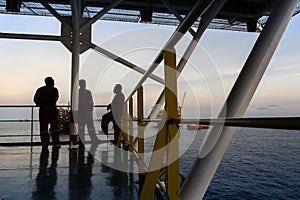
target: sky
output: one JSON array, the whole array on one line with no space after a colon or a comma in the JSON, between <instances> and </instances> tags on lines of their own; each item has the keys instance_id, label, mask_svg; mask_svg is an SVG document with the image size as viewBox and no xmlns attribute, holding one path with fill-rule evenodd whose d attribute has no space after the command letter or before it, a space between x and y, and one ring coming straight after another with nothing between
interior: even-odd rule
<instances>
[{"instance_id":1,"label":"sky","mask_svg":"<svg viewBox=\"0 0 300 200\"><path fill-rule=\"evenodd\" d=\"M233 31L207 30L201 39L191 58L178 80L178 102L182 102L183 94L186 93L183 109L186 117L216 116L224 102L259 34ZM33 105L33 96L37 88L43 85L45 77L52 76L60 94L58 104L66 105L70 98L71 54L60 42L0 39L1 70L0 81L0 105ZM246 116L299 116L300 110L300 45L299 32L300 16L295 16L291 21L250 104ZM176 27L146 24L112 22L99 20L93 26L92 42L124 58L147 70L161 48L173 32ZM88 50L80 56L80 72L79 77L87 80L87 87L93 92L95 104L108 104L113 97L112 88L117 83L121 83L126 97L131 93L133 88L140 79L142 75L108 59L94 50ZM0 14L0 32L7 33L23 33L53 35L60 35L60 23L54 17L21 16L4 15ZM151 108L163 87L162 85L152 80L147 80L144 85L146 109ZM177 63L191 39L190 35L186 34L176 47L177 57ZM162 64L154 72L157 76L164 77Z\"/></svg>"}]
</instances>

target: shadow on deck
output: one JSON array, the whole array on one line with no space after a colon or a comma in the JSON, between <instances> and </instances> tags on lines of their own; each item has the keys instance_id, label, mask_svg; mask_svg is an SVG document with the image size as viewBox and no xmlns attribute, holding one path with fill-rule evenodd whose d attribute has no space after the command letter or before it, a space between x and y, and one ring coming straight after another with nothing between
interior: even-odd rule
<instances>
[{"instance_id":1,"label":"shadow on deck","mask_svg":"<svg viewBox=\"0 0 300 200\"><path fill-rule=\"evenodd\" d=\"M13 199L77 199L83 200L88 199L100 199L131 200L138 199L138 186L135 182L137 179L138 174L130 173L116 170L105 165L87 150L80 148L77 150L69 150L67 144L60 147L55 147L49 146L49 150L44 150L39 146L0 146L0 153L1 157L0 168L0 178L1 182L0 189L0 199L8 200ZM129 159L124 159L130 164Z\"/></svg>"}]
</instances>

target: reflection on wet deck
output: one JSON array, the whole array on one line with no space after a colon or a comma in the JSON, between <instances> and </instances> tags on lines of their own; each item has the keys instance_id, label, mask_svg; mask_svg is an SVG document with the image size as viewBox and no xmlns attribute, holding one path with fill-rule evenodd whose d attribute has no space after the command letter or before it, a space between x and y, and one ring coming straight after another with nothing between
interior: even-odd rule
<instances>
[{"instance_id":1,"label":"reflection on wet deck","mask_svg":"<svg viewBox=\"0 0 300 200\"><path fill-rule=\"evenodd\" d=\"M94 147L86 147L87 151L82 148L70 151L66 145L59 148L50 146L48 151L43 149L39 146L20 146L0 147L1 162L0 165L0 178L1 182L0 191L0 198L5 200L12 199L74 199L78 200L93 199L134 199L138 199L138 193L137 174L133 173L128 173L111 168L103 164L93 155L101 154L98 150L95 154L89 151ZM130 158L125 155L118 155L130 166ZM104 150L102 153L108 155ZM114 161L113 158L108 160Z\"/></svg>"}]
</instances>

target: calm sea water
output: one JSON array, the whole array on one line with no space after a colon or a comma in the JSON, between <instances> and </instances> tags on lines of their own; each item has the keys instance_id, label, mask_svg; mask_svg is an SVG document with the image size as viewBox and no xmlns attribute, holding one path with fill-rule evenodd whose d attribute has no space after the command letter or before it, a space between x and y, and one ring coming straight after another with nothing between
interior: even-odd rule
<instances>
[{"instance_id":1,"label":"calm sea water","mask_svg":"<svg viewBox=\"0 0 300 200\"><path fill-rule=\"evenodd\" d=\"M218 169L204 198L205 199L272 199L300 199L300 131L275 130L267 129L244 129L238 129ZM193 163L194 159L197 155L201 144L206 134L206 130L196 131L189 131L183 126L181 129L180 141L181 151L184 152L180 159L181 173L187 175L190 168ZM1 123L0 130L0 135L9 134L30 134L30 123ZM34 125L34 134L38 134L39 128L37 122ZM28 138L15 138L14 140L28 140ZM100 129L99 124L96 124L96 129ZM153 132L157 131L157 128L152 128ZM39 136L34 139L39 141ZM1 141L7 140L0 137ZM150 144L147 149L152 149Z\"/></svg>"},{"instance_id":2,"label":"calm sea water","mask_svg":"<svg viewBox=\"0 0 300 200\"><path fill-rule=\"evenodd\" d=\"M267 129L244 129L238 129L214 177L204 198L205 199L273 199L300 199L300 131L275 130ZM187 174L189 167L194 162L190 158L198 153L199 148L198 144L202 142L204 134L200 131L190 149L182 157L181 164L184 165L182 173Z\"/></svg>"}]
</instances>

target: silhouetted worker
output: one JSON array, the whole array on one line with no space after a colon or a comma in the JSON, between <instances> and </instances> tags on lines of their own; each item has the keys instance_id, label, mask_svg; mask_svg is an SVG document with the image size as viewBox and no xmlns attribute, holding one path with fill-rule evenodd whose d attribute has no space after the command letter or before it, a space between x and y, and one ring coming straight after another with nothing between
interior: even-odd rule
<instances>
[{"instance_id":1,"label":"silhouetted worker","mask_svg":"<svg viewBox=\"0 0 300 200\"><path fill-rule=\"evenodd\" d=\"M97 138L94 124L93 119L93 112L94 104L91 92L90 91L86 89L86 81L82 79L80 80L79 81L79 87L80 85L79 92L78 115L78 128L80 140L80 145L83 145L85 142L85 125L87 125L88 132L92 143L94 142L98 143L98 138Z\"/></svg>"},{"instance_id":2,"label":"silhouetted worker","mask_svg":"<svg viewBox=\"0 0 300 200\"><path fill-rule=\"evenodd\" d=\"M102 116L102 120L101 127L104 134L108 135L108 126L110 122L113 122L114 134L114 144L117 144L120 133L121 127L122 111L124 103L125 98L123 93L122 92L122 87L120 84L116 84L113 90L113 91L115 94L115 95L111 103L107 106L107 110L109 110L111 111L107 113Z\"/></svg>"},{"instance_id":3,"label":"silhouetted worker","mask_svg":"<svg viewBox=\"0 0 300 200\"><path fill-rule=\"evenodd\" d=\"M39 88L37 90L34 96L34 101L39 108L40 135L43 148L48 148L49 143L49 139L48 126L50 124L52 136L52 140L54 145L59 145L59 132L58 115L58 111L56 107L56 103L58 99L59 96L57 88L54 87L54 81L51 77L47 77L46 79L45 77L45 83L46 85Z\"/></svg>"}]
</instances>

